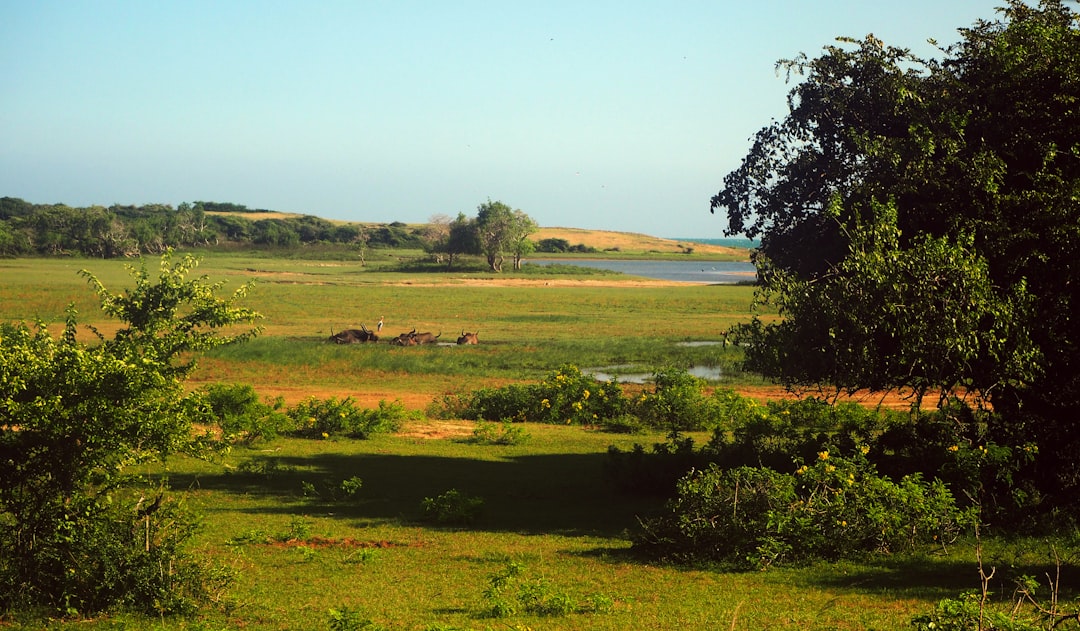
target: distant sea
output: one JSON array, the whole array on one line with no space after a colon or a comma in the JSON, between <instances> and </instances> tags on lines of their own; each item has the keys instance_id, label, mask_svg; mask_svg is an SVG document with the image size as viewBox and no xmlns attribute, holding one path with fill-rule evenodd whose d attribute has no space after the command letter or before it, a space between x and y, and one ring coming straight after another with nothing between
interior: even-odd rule
<instances>
[{"instance_id":1,"label":"distant sea","mask_svg":"<svg viewBox=\"0 0 1080 631\"><path fill-rule=\"evenodd\" d=\"M760 241L743 238L708 238L686 237L669 237L670 240L681 242L689 242L730 247L746 248L749 249L759 247Z\"/></svg>"}]
</instances>

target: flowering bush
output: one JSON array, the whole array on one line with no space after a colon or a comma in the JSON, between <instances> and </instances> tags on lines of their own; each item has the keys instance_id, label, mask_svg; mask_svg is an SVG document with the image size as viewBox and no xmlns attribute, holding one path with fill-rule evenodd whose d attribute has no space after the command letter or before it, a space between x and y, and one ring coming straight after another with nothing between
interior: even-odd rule
<instances>
[{"instance_id":1,"label":"flowering bush","mask_svg":"<svg viewBox=\"0 0 1080 631\"><path fill-rule=\"evenodd\" d=\"M409 412L399 400L391 403L380 401L377 409L365 409L358 407L351 397L340 400L333 397L325 400L309 397L287 411L294 425L294 433L299 436L313 438L327 438L331 436L340 435L355 438L366 438L372 434L397 431L404 421L416 415Z\"/></svg>"},{"instance_id":2,"label":"flowering bush","mask_svg":"<svg viewBox=\"0 0 1080 631\"><path fill-rule=\"evenodd\" d=\"M483 388L445 405L454 409L465 418L488 421L536 422L554 424L601 425L624 414L627 404L620 386L614 381L603 383L583 374L576 366L566 365L550 373L537 384L513 384L500 388Z\"/></svg>"}]
</instances>

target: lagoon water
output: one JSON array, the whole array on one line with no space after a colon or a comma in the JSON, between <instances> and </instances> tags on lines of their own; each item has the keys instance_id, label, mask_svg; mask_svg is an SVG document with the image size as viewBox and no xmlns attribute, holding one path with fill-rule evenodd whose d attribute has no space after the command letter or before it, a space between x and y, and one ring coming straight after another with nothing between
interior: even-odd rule
<instances>
[{"instance_id":1,"label":"lagoon water","mask_svg":"<svg viewBox=\"0 0 1080 631\"><path fill-rule=\"evenodd\" d=\"M547 265L554 264L562 264L611 270L631 275L665 280L711 284L731 284L755 280L755 267L750 262L687 261L665 260L580 259L528 259L525 264Z\"/></svg>"}]
</instances>

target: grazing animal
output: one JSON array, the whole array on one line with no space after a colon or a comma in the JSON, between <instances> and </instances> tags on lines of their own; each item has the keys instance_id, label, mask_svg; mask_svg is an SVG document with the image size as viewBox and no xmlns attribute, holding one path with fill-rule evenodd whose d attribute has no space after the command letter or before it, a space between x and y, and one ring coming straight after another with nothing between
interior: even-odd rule
<instances>
[{"instance_id":1,"label":"grazing animal","mask_svg":"<svg viewBox=\"0 0 1080 631\"><path fill-rule=\"evenodd\" d=\"M457 345L478 345L478 331L473 333L465 332L463 329L461 335L457 340Z\"/></svg>"}]
</instances>

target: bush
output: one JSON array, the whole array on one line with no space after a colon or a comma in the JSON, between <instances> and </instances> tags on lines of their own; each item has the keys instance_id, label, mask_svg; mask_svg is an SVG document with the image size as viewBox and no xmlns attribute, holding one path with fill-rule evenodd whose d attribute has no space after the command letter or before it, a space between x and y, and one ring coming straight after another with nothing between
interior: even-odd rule
<instances>
[{"instance_id":1,"label":"bush","mask_svg":"<svg viewBox=\"0 0 1080 631\"><path fill-rule=\"evenodd\" d=\"M906 415L872 410L851 402L831 404L815 398L774 401L762 405L731 392L716 391L713 396L715 409L719 410L731 432L714 431L713 438L702 450L724 469L742 466L766 466L778 471L787 470L793 461L811 460L825 448L850 454L858 446L873 445L880 430L899 417L907 419Z\"/></svg>"},{"instance_id":2,"label":"bush","mask_svg":"<svg viewBox=\"0 0 1080 631\"><path fill-rule=\"evenodd\" d=\"M693 471L678 482L676 497L668 503L667 514L643 523L643 531L635 540L635 547L651 554L682 559L718 561L737 565L763 567L776 563L795 563L817 559L841 559L870 553L912 549L921 544L943 545L977 522L975 509L958 509L950 492L941 481L924 482L919 475L907 476L895 483L879 475L860 449L849 458L840 458L823 449L812 464L799 467L794 474L783 474L764 467L743 467L727 470L712 465L703 471Z\"/></svg>"},{"instance_id":3,"label":"bush","mask_svg":"<svg viewBox=\"0 0 1080 631\"><path fill-rule=\"evenodd\" d=\"M150 615L184 615L192 613L232 582L231 574L205 565L188 551L187 547L198 526L196 517L182 505L165 497L163 489L156 498L114 497L111 501L79 496L65 505L43 506L39 517L50 521L52 528L35 532L32 546L21 540L29 533L13 531L6 523L0 530L0 546L12 550L23 549L34 552L0 560L0 583L6 586L0 604L5 609L31 609L40 605L64 615L88 614L109 609L128 610ZM33 575L31 580L16 580L21 576Z\"/></svg>"},{"instance_id":4,"label":"bush","mask_svg":"<svg viewBox=\"0 0 1080 631\"><path fill-rule=\"evenodd\" d=\"M704 381L679 368L664 368L654 372L655 390L642 394L636 403L638 415L646 424L655 428L667 430L674 436L682 432L709 429L715 425L715 415L710 400L703 392Z\"/></svg>"},{"instance_id":5,"label":"bush","mask_svg":"<svg viewBox=\"0 0 1080 631\"><path fill-rule=\"evenodd\" d=\"M456 410L462 418L475 420L533 422L553 424L602 425L609 419L617 418L625 414L628 405L620 386L614 381L602 383L582 373L575 365L565 365L545 376L538 384L513 384L500 388L485 388L461 397L458 404L447 400L443 407Z\"/></svg>"},{"instance_id":6,"label":"bush","mask_svg":"<svg viewBox=\"0 0 1080 631\"><path fill-rule=\"evenodd\" d=\"M284 403L280 397L269 403L261 402L252 386L244 384L212 384L201 389L201 393L216 417L222 433L222 440L228 443L238 443L249 444L260 440L271 440L290 428L290 420L282 410Z\"/></svg>"},{"instance_id":7,"label":"bush","mask_svg":"<svg viewBox=\"0 0 1080 631\"><path fill-rule=\"evenodd\" d=\"M518 445L527 442L531 437L524 428L519 425L515 425L508 421L498 424L480 421L475 428L470 442L477 444L500 445Z\"/></svg>"},{"instance_id":8,"label":"bush","mask_svg":"<svg viewBox=\"0 0 1080 631\"><path fill-rule=\"evenodd\" d=\"M424 498L421 505L424 519L437 524L445 524L468 525L473 523L483 507L485 501L481 498L474 497L455 489L451 489L434 498Z\"/></svg>"},{"instance_id":9,"label":"bush","mask_svg":"<svg viewBox=\"0 0 1080 631\"><path fill-rule=\"evenodd\" d=\"M390 433L398 430L405 421L416 417L417 413L409 412L400 401L389 403L381 400L377 409L365 409L358 407L350 396L340 401L334 397L324 400L311 397L302 401L286 412L294 425L293 433L301 437L316 438L327 438L331 436L343 436L363 439L377 433Z\"/></svg>"},{"instance_id":10,"label":"bush","mask_svg":"<svg viewBox=\"0 0 1080 631\"><path fill-rule=\"evenodd\" d=\"M121 321L113 339L99 334L92 345L79 342L75 309L69 308L63 334L54 340L45 325L0 325L0 611L42 609L62 615L89 614L116 608L163 614L188 612L211 591L218 574L200 565L186 549L195 520L167 498L163 487L154 502L125 501L126 468L181 452L200 452L192 427L213 424L208 406L185 390L182 379L193 369L195 353L257 335L258 327L231 337L217 332L259 318L258 314L232 304L246 292L246 285L224 301L215 296L221 285L185 278L198 262L190 256L174 264L169 253L161 258L160 274L154 282L145 267L131 270L136 286L121 293L109 292L92 273L82 272L97 292L104 313Z\"/></svg>"}]
</instances>

